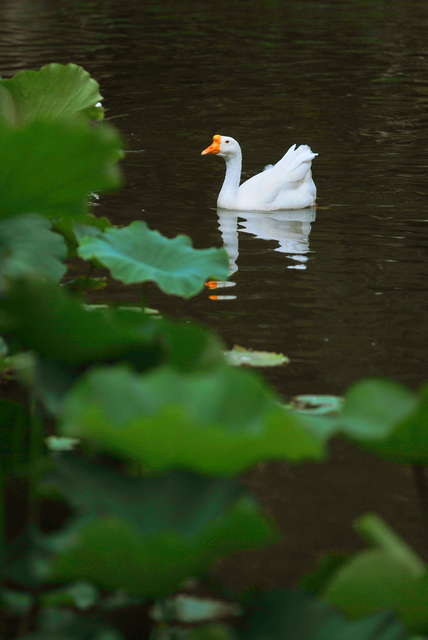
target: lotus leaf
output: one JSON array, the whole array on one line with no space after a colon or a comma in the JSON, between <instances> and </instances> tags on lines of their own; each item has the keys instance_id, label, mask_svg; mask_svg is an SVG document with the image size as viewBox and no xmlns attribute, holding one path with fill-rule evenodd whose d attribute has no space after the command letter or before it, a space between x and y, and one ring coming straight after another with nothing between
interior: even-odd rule
<instances>
[{"instance_id":1,"label":"lotus leaf","mask_svg":"<svg viewBox=\"0 0 428 640\"><path fill-rule=\"evenodd\" d=\"M14 278L22 276L29 276L44 277L54 281L59 281L66 271L63 261L67 253L65 242L61 236L51 231L51 226L48 220L40 216L35 215L23 215L0 222L0 284L5 278Z\"/></svg>"},{"instance_id":2,"label":"lotus leaf","mask_svg":"<svg viewBox=\"0 0 428 640\"><path fill-rule=\"evenodd\" d=\"M414 400L415 410L405 418L398 421L396 427L387 438L379 442L362 443L364 446L378 455L391 461L405 464L424 465L428 465L428 385L425 384L421 389L418 396L414 395Z\"/></svg>"},{"instance_id":3,"label":"lotus leaf","mask_svg":"<svg viewBox=\"0 0 428 640\"><path fill-rule=\"evenodd\" d=\"M303 426L297 417L277 406L276 397L258 376L251 372L224 366L207 372L200 372L184 375L166 366L144 375L138 375L121 366L93 370L69 393L62 412L60 430L63 435L86 438L115 453L133 458L160 470L178 467L190 468L205 474L221 475L236 474L261 460L272 458L284 458L292 461L322 458L324 451L323 442Z\"/></svg>"},{"instance_id":4,"label":"lotus leaf","mask_svg":"<svg viewBox=\"0 0 428 640\"><path fill-rule=\"evenodd\" d=\"M142 314L138 316L125 311L105 310L88 310L77 300L64 294L58 287L34 281L17 281L8 289L8 293L0 301L0 329L3 333L10 332L18 339L23 349L33 349L43 360L58 361L70 365L86 363L99 359L119 357L123 353L138 352L138 347L145 346L146 360L153 359L157 364L156 351L156 336L157 326L148 318Z\"/></svg>"},{"instance_id":5,"label":"lotus leaf","mask_svg":"<svg viewBox=\"0 0 428 640\"><path fill-rule=\"evenodd\" d=\"M117 163L119 156L119 137L114 129L104 124L90 128L84 122L39 122L33 121L13 130L0 122L0 218L22 213L37 213L56 218L70 215L75 216L86 213L87 197L90 192L116 188L122 183Z\"/></svg>"},{"instance_id":6,"label":"lotus leaf","mask_svg":"<svg viewBox=\"0 0 428 640\"><path fill-rule=\"evenodd\" d=\"M345 392L343 405L342 399L338 398L336 418L333 413L327 421L320 414L318 419L313 411L294 409L307 426L322 437L328 437L336 434L340 434L363 447L387 458L400 462L404 462L428 460L428 441L426 427L428 416L425 420L424 402L404 386L386 379L379 378L363 380L356 383Z\"/></svg>"},{"instance_id":7,"label":"lotus leaf","mask_svg":"<svg viewBox=\"0 0 428 640\"><path fill-rule=\"evenodd\" d=\"M37 354L37 390L52 412L56 413L63 396L85 370L95 362L110 364L121 360L127 362L139 372L167 361L179 370L208 370L222 363L224 346L211 331L200 325L183 322L174 322L167 319L154 319L150 316L125 309L116 310L88 308L56 287L38 282L21 281L13 283L4 297L0 301L0 329L17 348L34 350Z\"/></svg>"},{"instance_id":8,"label":"lotus leaf","mask_svg":"<svg viewBox=\"0 0 428 640\"><path fill-rule=\"evenodd\" d=\"M238 637L247 640L260 640L264 639L277 640L410 640L403 627L390 612L383 612L355 621L350 621L332 608L321 602L311 594L295 588L295 590L274 591L256 596L249 601L249 613L244 625L245 632L240 633ZM198 635L194 640L205 640L203 635Z\"/></svg>"},{"instance_id":9,"label":"lotus leaf","mask_svg":"<svg viewBox=\"0 0 428 640\"><path fill-rule=\"evenodd\" d=\"M37 631L28 635L20 635L20 640L125 640L122 634L110 625L91 617L79 615L70 609L51 606L42 607L38 620L38 626Z\"/></svg>"},{"instance_id":10,"label":"lotus leaf","mask_svg":"<svg viewBox=\"0 0 428 640\"><path fill-rule=\"evenodd\" d=\"M70 255L77 255L76 250L78 246L79 239L79 230L86 230L89 226L103 231L107 228L112 226L109 220L105 217L97 217L91 213L87 213L80 216L74 217L68 216L59 218L55 218L52 222L53 229L62 235L63 235L68 247Z\"/></svg>"},{"instance_id":11,"label":"lotus leaf","mask_svg":"<svg viewBox=\"0 0 428 640\"><path fill-rule=\"evenodd\" d=\"M210 479L179 471L158 477L134 478L86 461L72 454L62 454L56 458L56 469L47 481L58 485L66 498L79 510L82 524L77 519L70 527L70 536L62 536L61 550L54 555L50 577L54 580L86 580L106 589L122 589L129 593L153 596L163 595L172 591L185 579L205 571L218 559L236 550L263 546L278 539L278 533L243 487L234 480L217 478ZM54 534L45 542L58 551L58 540Z\"/></svg>"},{"instance_id":12,"label":"lotus leaf","mask_svg":"<svg viewBox=\"0 0 428 640\"><path fill-rule=\"evenodd\" d=\"M120 229L113 228L92 237L85 237L81 240L78 253L85 260L96 258L100 263L110 269L112 276L126 284L153 281L166 293L188 298L198 293L203 287L208 277L228 278L228 263L227 254L224 249L209 249L197 250L192 247L190 238L182 235L169 239L161 235L158 231L150 230L144 221L135 221L128 226Z\"/></svg>"},{"instance_id":13,"label":"lotus leaf","mask_svg":"<svg viewBox=\"0 0 428 640\"><path fill-rule=\"evenodd\" d=\"M356 526L372 545L368 549L355 555L340 565L337 571L330 575L324 587L320 589L319 596L326 602L351 617L359 617L387 609L393 610L409 632L418 633L428 633L428 574L426 564L377 516L370 515L362 517Z\"/></svg>"},{"instance_id":14,"label":"lotus leaf","mask_svg":"<svg viewBox=\"0 0 428 640\"><path fill-rule=\"evenodd\" d=\"M99 84L81 67L72 63L65 65L54 63L42 67L39 71L29 70L20 71L10 79L4 79L0 81L0 114L9 124L17 125L27 121L37 119L50 120L69 117L86 112L93 119L102 119L103 109L94 107L102 98L99 92Z\"/></svg>"}]
</instances>

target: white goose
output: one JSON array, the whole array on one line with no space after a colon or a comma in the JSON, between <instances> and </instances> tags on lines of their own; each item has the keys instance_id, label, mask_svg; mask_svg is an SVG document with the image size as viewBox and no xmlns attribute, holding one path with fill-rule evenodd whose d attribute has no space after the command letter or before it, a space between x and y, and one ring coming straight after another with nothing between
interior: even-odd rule
<instances>
[{"instance_id":1,"label":"white goose","mask_svg":"<svg viewBox=\"0 0 428 640\"><path fill-rule=\"evenodd\" d=\"M286 209L301 209L314 205L316 197L316 187L312 179L311 167L312 159L316 156L307 145L302 145L297 148L294 144L281 159L274 165L268 165L265 170L239 185L241 175L242 159L241 149L238 142L230 136L214 135L212 144L203 151L201 155L210 154L216 154L225 159L226 165L226 173L223 185L218 197L217 206L221 208L236 210L257 211L272 211Z\"/></svg>"}]
</instances>

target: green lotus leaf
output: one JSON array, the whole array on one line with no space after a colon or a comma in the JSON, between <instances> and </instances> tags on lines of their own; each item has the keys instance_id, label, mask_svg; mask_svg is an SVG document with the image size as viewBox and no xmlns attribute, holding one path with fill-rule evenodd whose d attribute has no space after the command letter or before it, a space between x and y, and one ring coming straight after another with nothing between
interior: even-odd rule
<instances>
[{"instance_id":1,"label":"green lotus leaf","mask_svg":"<svg viewBox=\"0 0 428 640\"><path fill-rule=\"evenodd\" d=\"M80 216L73 217L69 216L59 218L55 218L52 222L53 229L62 235L66 241L70 256L75 256L77 255L76 251L79 243L79 238L78 234L84 230L88 236L87 228L91 226L94 230L98 229L102 231L112 226L111 222L105 217L97 217L91 213L87 213ZM85 235L83 232L81 236Z\"/></svg>"},{"instance_id":2,"label":"green lotus leaf","mask_svg":"<svg viewBox=\"0 0 428 640\"><path fill-rule=\"evenodd\" d=\"M84 113L92 119L101 119L103 112L102 108L94 106L103 98L99 92L99 84L81 67L72 63L65 65L54 63L42 67L39 71L29 70L20 71L10 79L4 79L0 81L0 114L9 124L17 125L27 121L36 119L51 120L69 117Z\"/></svg>"},{"instance_id":3,"label":"green lotus leaf","mask_svg":"<svg viewBox=\"0 0 428 640\"><path fill-rule=\"evenodd\" d=\"M72 454L61 454L56 460L56 469L47 481L58 485L66 499L77 509L80 516L69 528L69 535L53 536L45 541L55 552L49 579L57 581L85 580L107 589L121 589L132 594L154 596L164 595L177 588L183 580L206 571L216 560L234 551L263 546L278 539L278 532L240 483L232 479L216 478L210 479L179 471L158 477L135 478L83 460Z\"/></svg>"},{"instance_id":4,"label":"green lotus leaf","mask_svg":"<svg viewBox=\"0 0 428 640\"><path fill-rule=\"evenodd\" d=\"M409 464L428 464L428 385L423 386L417 395L402 385L385 379L371 379L361 381L352 386L345 394L345 401L339 421L338 428L347 437L360 446L384 458L395 462Z\"/></svg>"},{"instance_id":5,"label":"green lotus leaf","mask_svg":"<svg viewBox=\"0 0 428 640\"><path fill-rule=\"evenodd\" d=\"M91 128L85 123L78 121L50 122L41 122L33 121L13 130L0 122L0 217L32 212L55 218L85 214L87 206L87 195L93 191L112 189L117 188L121 182L121 177L117 163L119 156L119 137L114 129L104 124Z\"/></svg>"},{"instance_id":6,"label":"green lotus leaf","mask_svg":"<svg viewBox=\"0 0 428 640\"><path fill-rule=\"evenodd\" d=\"M123 635L116 629L96 617L85 616L79 615L68 607L50 606L45 606L41 608L37 621L37 630L27 635L20 635L20 640L125 640Z\"/></svg>"},{"instance_id":7,"label":"green lotus leaf","mask_svg":"<svg viewBox=\"0 0 428 640\"><path fill-rule=\"evenodd\" d=\"M321 458L325 452L322 441L303 426L297 417L277 406L276 397L259 377L252 372L224 366L210 371L184 374L165 366L144 375L137 375L122 366L93 370L68 394L61 417L60 430L63 435L85 438L110 451L142 462L157 470L181 467L193 469L205 474L222 475L236 474L261 460L272 458L284 458L292 461Z\"/></svg>"},{"instance_id":8,"label":"green lotus leaf","mask_svg":"<svg viewBox=\"0 0 428 640\"><path fill-rule=\"evenodd\" d=\"M250 599L248 603L249 612L244 620L244 632L238 633L238 637L247 640L311 640L410 640L404 628L390 612L383 612L354 621L349 621L342 615L312 595L299 589L291 590L273 591L258 595ZM191 636L189 640L205 640L204 635Z\"/></svg>"},{"instance_id":9,"label":"green lotus leaf","mask_svg":"<svg viewBox=\"0 0 428 640\"><path fill-rule=\"evenodd\" d=\"M0 222L0 286L5 278L13 278L27 276L44 277L54 281L59 281L66 271L63 261L67 253L65 242L61 236L51 231L51 226L48 220L35 214L33 215L24 215L9 219Z\"/></svg>"},{"instance_id":10,"label":"green lotus leaf","mask_svg":"<svg viewBox=\"0 0 428 640\"><path fill-rule=\"evenodd\" d=\"M349 388L345 394L345 401L342 411L341 421L346 429L346 433L362 440L380 440L390 435L401 422L415 411L419 403L418 397L403 385L386 379L385 378L361 380Z\"/></svg>"},{"instance_id":11,"label":"green lotus leaf","mask_svg":"<svg viewBox=\"0 0 428 640\"><path fill-rule=\"evenodd\" d=\"M224 346L211 331L202 326L185 322L174 322L167 319L153 319L148 315L125 309L89 309L74 298L68 296L64 290L45 283L33 281L16 281L8 288L8 292L0 300L0 330L17 350L30 349L37 354L37 371L36 384L39 394L52 412L56 413L63 396L89 366L95 362L109 364L119 361L126 361L138 372L168 362L179 370L208 370L222 363Z\"/></svg>"},{"instance_id":12,"label":"green lotus leaf","mask_svg":"<svg viewBox=\"0 0 428 640\"><path fill-rule=\"evenodd\" d=\"M424 465L428 464L428 386L426 383L421 389L418 396L414 395L413 398L414 411L409 416L397 421L395 429L383 440L378 442L358 443L376 454L393 462L417 465Z\"/></svg>"},{"instance_id":13,"label":"green lotus leaf","mask_svg":"<svg viewBox=\"0 0 428 640\"><path fill-rule=\"evenodd\" d=\"M321 437L329 437L340 434L362 447L389 459L399 462L416 462L428 460L428 439L426 426L428 417L424 404L418 396L402 385L386 379L379 378L359 381L348 389L344 395L344 403L340 397L335 403L328 399L327 410L329 405L331 409L329 417L321 415L317 416L316 413L324 413L324 408L320 406L321 412L299 406L299 402L290 404L306 425ZM318 396L313 396L314 402Z\"/></svg>"},{"instance_id":14,"label":"green lotus leaf","mask_svg":"<svg viewBox=\"0 0 428 640\"><path fill-rule=\"evenodd\" d=\"M356 618L387 609L394 610L397 617L410 633L428 633L428 576L427 567L411 548L376 515L366 515L358 521L357 528L372 545L366 550L358 553L341 563L338 568L319 591L320 598L346 615Z\"/></svg>"},{"instance_id":15,"label":"green lotus leaf","mask_svg":"<svg viewBox=\"0 0 428 640\"><path fill-rule=\"evenodd\" d=\"M235 345L233 349L225 352L226 359L229 364L233 366L241 366L264 367L281 366L289 363L289 358L280 353L260 351L256 351Z\"/></svg>"},{"instance_id":16,"label":"green lotus leaf","mask_svg":"<svg viewBox=\"0 0 428 640\"><path fill-rule=\"evenodd\" d=\"M154 281L165 293L178 295L188 298L198 293L203 287L206 280L211 277L225 280L228 275L228 262L226 250L214 248L199 250L193 248L190 239L182 234L170 240L156 231L150 230L144 221L135 221L128 226L120 229L107 229L102 235L98 234L94 237L83 237L77 253L85 260L96 258L100 263L110 269L112 276L126 284Z\"/></svg>"},{"instance_id":17,"label":"green lotus leaf","mask_svg":"<svg viewBox=\"0 0 428 640\"><path fill-rule=\"evenodd\" d=\"M146 316L115 310L88 310L76 299L67 295L55 286L35 281L21 280L14 283L0 301L0 332L13 334L23 349L30 349L36 352L42 359L74 365L122 355L138 351L139 346L147 349L146 358L152 350L156 340L157 325Z\"/></svg>"}]
</instances>

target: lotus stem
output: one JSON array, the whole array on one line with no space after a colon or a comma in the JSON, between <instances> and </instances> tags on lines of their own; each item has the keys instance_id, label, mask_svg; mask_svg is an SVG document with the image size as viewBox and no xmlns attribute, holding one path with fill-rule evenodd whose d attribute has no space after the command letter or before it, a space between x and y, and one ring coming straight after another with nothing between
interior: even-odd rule
<instances>
[{"instance_id":1,"label":"lotus stem","mask_svg":"<svg viewBox=\"0 0 428 640\"><path fill-rule=\"evenodd\" d=\"M44 436L42 423L37 408L37 402L32 392L30 403L30 414L29 453L29 525L36 525L39 520L39 509L38 500L34 488L34 472L36 467L37 461L43 452L43 444Z\"/></svg>"},{"instance_id":2,"label":"lotus stem","mask_svg":"<svg viewBox=\"0 0 428 640\"><path fill-rule=\"evenodd\" d=\"M89 268L87 273L86 276L83 287L86 289L88 285L88 283L94 269L94 265L92 262L89 264Z\"/></svg>"},{"instance_id":3,"label":"lotus stem","mask_svg":"<svg viewBox=\"0 0 428 640\"><path fill-rule=\"evenodd\" d=\"M5 554L5 483L5 476L4 469L0 469L0 586L3 581L4 574Z\"/></svg>"},{"instance_id":4,"label":"lotus stem","mask_svg":"<svg viewBox=\"0 0 428 640\"><path fill-rule=\"evenodd\" d=\"M420 464L413 464L412 467L416 485L418 492L422 511L426 519L428 520L428 486L427 479L425 473L425 466Z\"/></svg>"}]
</instances>

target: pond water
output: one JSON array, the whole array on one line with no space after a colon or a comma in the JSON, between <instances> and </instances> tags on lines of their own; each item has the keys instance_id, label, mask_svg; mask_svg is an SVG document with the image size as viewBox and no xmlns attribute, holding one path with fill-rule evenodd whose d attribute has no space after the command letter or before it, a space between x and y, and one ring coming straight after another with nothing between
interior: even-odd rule
<instances>
[{"instance_id":1,"label":"pond water","mask_svg":"<svg viewBox=\"0 0 428 640\"><path fill-rule=\"evenodd\" d=\"M105 0L2 0L0 7L0 74L7 76L27 67L36 69L50 62L82 64L101 84L107 118L121 130L128 150L124 162L125 186L119 194L101 196L95 212L123 225L140 218L170 237L182 232L191 236L197 248L226 245L229 253L232 285L205 291L190 301L164 296L153 285L148 292L148 303L174 315L202 320L218 331L228 344L282 352L291 358L290 366L267 373L274 386L285 396L301 393L339 394L352 382L364 376L385 375L416 388L427 377L428 337L428 3L424 0L239 1ZM324 468L271 466L248 479L289 536L280 553L252 556L233 569L235 575L256 570L274 585L295 562L297 574L305 563L324 550L349 546L351 520L371 508L390 518L416 545L424 536L411 479L402 472L342 447ZM318 155L312 166L318 191L317 208L288 213L265 214L217 211L215 202L225 174L222 159L199 155L218 132L238 138L243 150L244 179L277 161L292 144L309 144ZM116 286L108 296L132 302L141 300L139 288ZM305 530L317 541L308 544Z\"/></svg>"},{"instance_id":2,"label":"pond water","mask_svg":"<svg viewBox=\"0 0 428 640\"><path fill-rule=\"evenodd\" d=\"M108 117L121 130L130 152L123 163L126 182L120 194L101 198L97 211L121 224L140 218L167 235L190 234L196 247L228 246L234 286L205 292L184 305L151 290L149 302L168 311L201 319L217 329L228 344L283 352L291 358L291 366L271 375L281 393L340 393L351 382L366 375L387 375L415 387L427 377L428 336L427 309L428 267L428 4L423 0L337 0L330 2L257 0L194 2L120 0L77 2L70 0L2 0L0 11L0 73L5 76L54 61L80 63L100 82ZM242 143L244 179L260 171L267 163L276 162L292 143L307 143L319 154L312 166L318 190L317 208L288 214L238 215L216 211L216 197L223 181L224 165L222 159L199 156L216 132L234 136ZM122 286L113 295L124 295Z\"/></svg>"}]
</instances>

